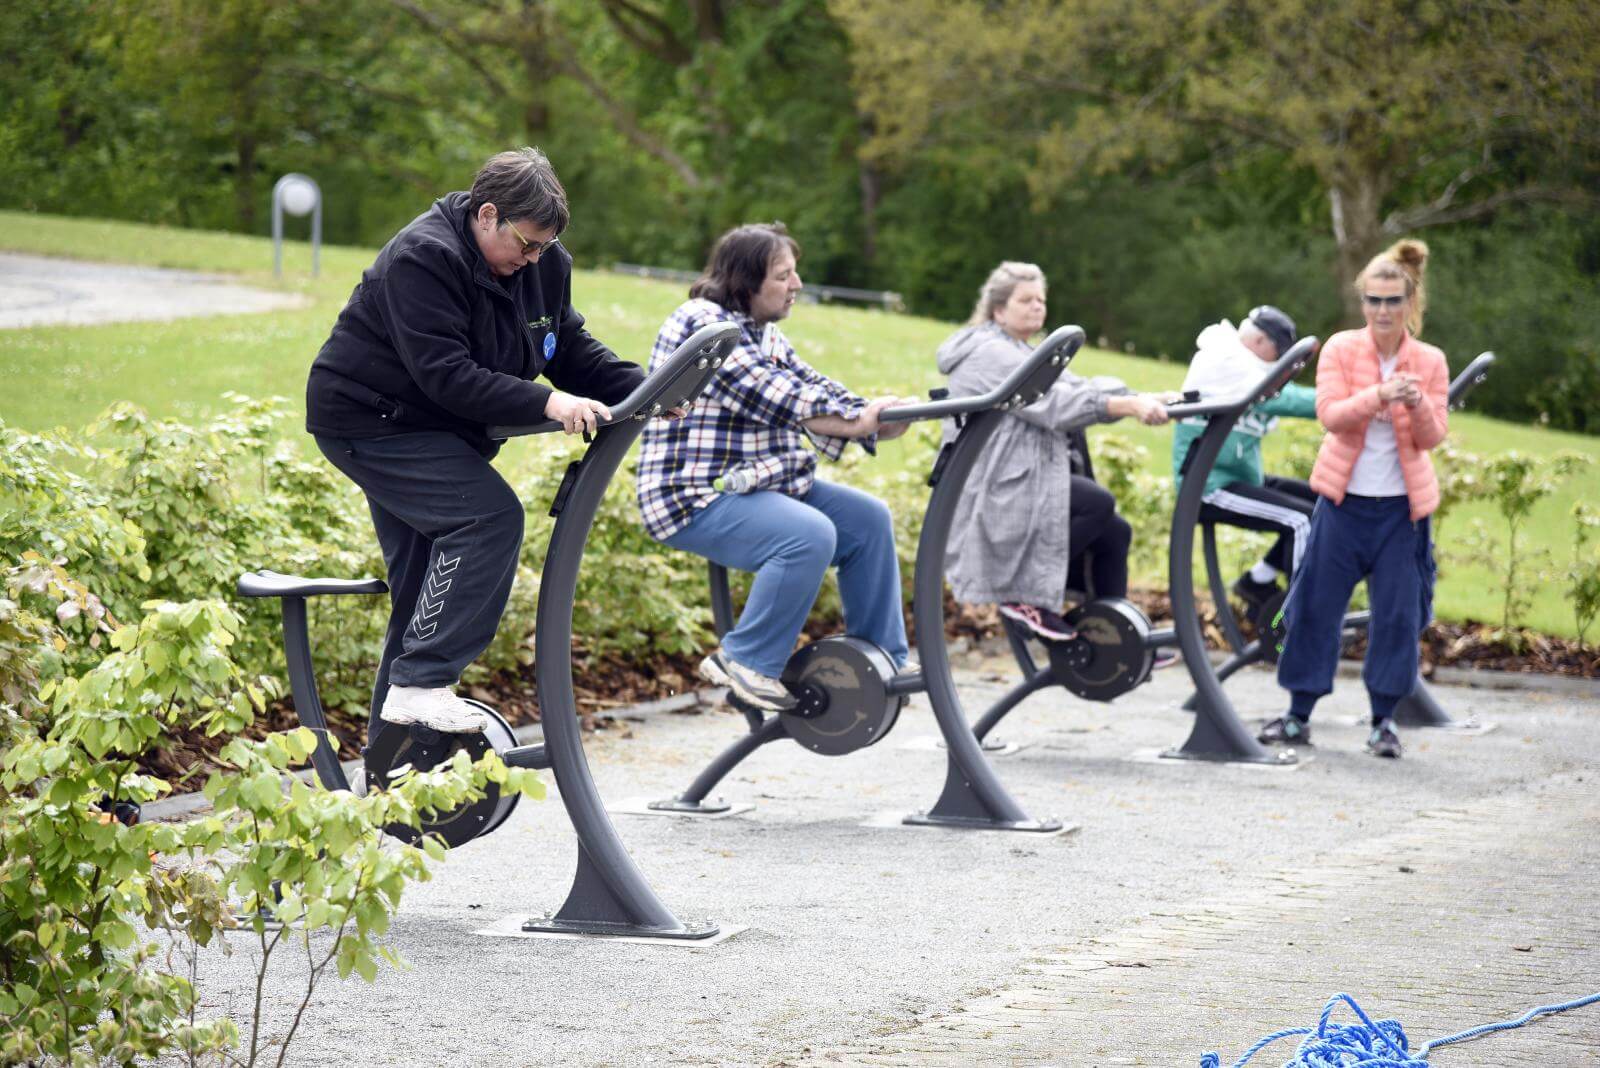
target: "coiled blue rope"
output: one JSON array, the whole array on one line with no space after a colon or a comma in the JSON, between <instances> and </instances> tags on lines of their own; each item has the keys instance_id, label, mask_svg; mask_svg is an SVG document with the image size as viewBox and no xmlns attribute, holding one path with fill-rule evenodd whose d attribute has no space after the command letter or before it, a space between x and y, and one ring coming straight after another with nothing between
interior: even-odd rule
<instances>
[{"instance_id":1,"label":"coiled blue rope","mask_svg":"<svg viewBox=\"0 0 1600 1068\"><path fill-rule=\"evenodd\" d=\"M1289 1028L1267 1035L1252 1046L1231 1068L1243 1068L1260 1050L1281 1039L1297 1035L1306 1036L1297 1047L1294 1058L1281 1068L1426 1068L1431 1050L1498 1031L1518 1028L1541 1015L1556 1013L1600 1002L1600 992L1572 1001L1534 1008L1517 1019L1483 1025L1423 1044L1413 1056L1401 1024L1396 1020L1373 1021L1351 996L1341 993L1335 995L1325 1004L1317 1028ZM1360 1018L1361 1024L1333 1024L1330 1019L1342 1001ZM1214 1051L1201 1055L1200 1068L1221 1068L1220 1055Z\"/></svg>"}]
</instances>

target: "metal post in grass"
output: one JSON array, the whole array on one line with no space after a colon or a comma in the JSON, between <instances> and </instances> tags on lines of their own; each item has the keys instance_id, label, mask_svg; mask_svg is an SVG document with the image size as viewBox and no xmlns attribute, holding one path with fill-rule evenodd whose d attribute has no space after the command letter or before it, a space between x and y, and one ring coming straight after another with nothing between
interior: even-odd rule
<instances>
[{"instance_id":1,"label":"metal post in grass","mask_svg":"<svg viewBox=\"0 0 1600 1068\"><path fill-rule=\"evenodd\" d=\"M283 213L302 217L311 213L312 274L315 278L319 273L320 246L322 222L322 198L318 184L310 177L297 173L290 173L279 178L273 187L272 198L272 227L274 246L274 277L282 277Z\"/></svg>"}]
</instances>

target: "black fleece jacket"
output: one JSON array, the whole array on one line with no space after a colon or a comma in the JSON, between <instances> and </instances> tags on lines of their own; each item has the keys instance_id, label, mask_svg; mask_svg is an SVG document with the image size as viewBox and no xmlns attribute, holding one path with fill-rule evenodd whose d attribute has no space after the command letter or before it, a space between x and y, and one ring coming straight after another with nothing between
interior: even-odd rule
<instances>
[{"instance_id":1,"label":"black fleece jacket","mask_svg":"<svg viewBox=\"0 0 1600 1068\"><path fill-rule=\"evenodd\" d=\"M530 380L541 373L561 390L611 403L624 399L644 378L641 367L621 360L584 329L584 319L571 305L571 257L558 245L505 280L493 276L471 233L467 192L447 194L392 238L362 277L311 367L307 388L307 431L320 436L373 439L422 429L456 432L488 457L499 448L487 435L487 425L541 422L551 388Z\"/></svg>"}]
</instances>

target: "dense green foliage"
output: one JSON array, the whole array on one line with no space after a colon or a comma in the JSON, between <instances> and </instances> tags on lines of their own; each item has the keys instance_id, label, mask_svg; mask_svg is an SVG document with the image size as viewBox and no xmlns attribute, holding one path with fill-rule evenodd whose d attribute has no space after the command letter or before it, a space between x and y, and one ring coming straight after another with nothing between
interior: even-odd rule
<instances>
[{"instance_id":1,"label":"dense green foliage","mask_svg":"<svg viewBox=\"0 0 1600 1068\"><path fill-rule=\"evenodd\" d=\"M302 293L311 300L307 307L259 315L206 317L169 322L47 327L0 334L0 377L13 387L0 393L0 420L31 432L59 426L61 441L87 444L79 430L120 398L132 400L163 420L180 420L194 433L222 419L243 418L226 400L227 390L273 388L293 393L274 425L291 439L298 438L299 382L372 250L340 247L327 250L322 278L270 279L271 243L259 237L0 211L0 246L46 254L98 242L111 258L142 264L237 272L250 282ZM1492 419L1476 413L1485 385L1451 421L1450 441L1435 455L1442 473L1463 483L1438 531L1448 573L1435 606L1443 620L1501 620L1508 530L1476 467L1451 466L1450 451L1483 458L1514 450L1547 460L1569 449L1600 460L1600 439ZM866 394L917 392L941 384L931 354L951 330L949 323L835 305L801 307L787 325L803 359ZM1519 621L1545 633L1576 635L1565 566L1571 560L1572 508L1593 495L1580 474L1536 505L1519 538L1527 553L1517 572L1533 601ZM682 300L683 286L580 269L573 288L594 332L628 358L643 359L662 319ZM510 442L498 462L529 505L530 553L539 551L543 513L571 444L541 437ZM897 515L911 523L923 510L931 444L913 435L851 465L847 480L886 478ZM1138 462L1152 489L1121 505L1130 514L1156 511L1170 473L1170 430L1117 425L1090 434L1097 453L1126 454ZM1084 375L1113 374L1140 390L1174 389L1183 379L1184 366L1087 347L1073 365ZM1319 434L1311 424L1289 421L1266 440L1269 470L1307 470ZM1135 582L1151 589L1165 586L1164 517L1137 536ZM355 543L330 536L348 556L327 557L347 575L378 566L364 514L353 506ZM376 617L348 604L324 621L360 634L378 625ZM636 524L625 474L618 481L607 517ZM682 604L707 618L698 565L691 565ZM506 633L496 648L496 665L512 664L525 634ZM1492 378L1526 376L1524 356L1505 353ZM241 465L237 486L260 486L260 461L250 458ZM650 543L619 535L621 553L662 553ZM335 680L353 702L367 682L355 676ZM585 640L608 641L584 620L578 632ZM214 595L224 595L233 576L217 574ZM334 493L353 492L329 471ZM304 262L305 246L291 248L289 260ZM0 493L0 529L8 499Z\"/></svg>"},{"instance_id":2,"label":"dense green foliage","mask_svg":"<svg viewBox=\"0 0 1600 1068\"><path fill-rule=\"evenodd\" d=\"M1349 325L1336 268L1392 226L1413 221L1436 248L1429 336L1460 364L1487 347L1515 357L1527 373L1496 378L1474 404L1493 414L1593 432L1600 403L1600 223L1575 191L1595 187L1592 34L1557 32L1582 14L1577 0L1543 4L1524 41L1508 31L1478 40L1515 6L1476 1L1453 21L1437 5L1379 6L1384 48L1422 50L1448 77L1423 64L1363 106L1365 65L1340 66L1339 56L1363 55L1362 21L1316 5L1234 3L1143 14L1098 0L952 5L926 0L764 0L623 0L467 3L463 0L18 0L0 14L0 206L266 233L271 180L291 169L313 174L325 189L329 241L378 245L440 192L464 186L483 157L512 143L537 142L554 158L575 204L568 245L586 265L623 261L696 268L715 234L739 220L783 217L803 241L808 280L897 290L921 313L961 318L986 270L1003 257L1038 261L1052 278L1053 320L1079 322L1113 347L1183 360L1200 325L1267 300L1287 307L1310 333ZM1327 114L1368 114L1363 133L1384 170L1363 203L1374 233L1341 242L1328 223L1330 190L1343 181L1319 140ZM1176 121L1160 93L1144 111L1126 109L1115 93L1135 91L1189 59L1191 121ZM1293 65L1257 45L1262 34L1323 63L1298 94L1281 91ZM1550 85L1525 85L1518 56L1545 63ZM1066 48L1083 39L1121 50L1122 62ZM1481 97L1495 105L1478 138L1468 104ZM1230 84L1256 115L1218 112ZM1092 20L1097 33L1066 33L1071 20ZM1208 20L1176 46L1191 17Z\"/></svg>"},{"instance_id":3,"label":"dense green foliage","mask_svg":"<svg viewBox=\"0 0 1600 1068\"><path fill-rule=\"evenodd\" d=\"M430 840L423 850L383 847L383 827L398 821L415 827L429 808L451 808L495 782L538 797L543 791L534 773L505 768L494 756L412 776L361 799L284 779L291 768L304 765L317 740L309 729L228 742L203 787L212 813L182 824L120 821L115 812L164 795L171 784L138 771L140 758L185 732L235 735L249 726L266 693L235 660L242 621L220 600L146 601L136 622L120 625L92 589L59 564L25 550L0 578L0 1063L96 1065L183 1055L189 1064L281 1064L303 1013L326 969L375 980L379 959L399 962L380 940L408 882L428 878L428 861L441 859L444 847ZM249 946L257 956L257 987L254 1008L214 1017L203 1009L199 946ZM261 986L279 948L305 962L304 998L287 1021L265 1015ZM96 584L109 574L80 559L84 576ZM55 514L70 526L70 501ZM268 929L273 920L297 926Z\"/></svg>"}]
</instances>

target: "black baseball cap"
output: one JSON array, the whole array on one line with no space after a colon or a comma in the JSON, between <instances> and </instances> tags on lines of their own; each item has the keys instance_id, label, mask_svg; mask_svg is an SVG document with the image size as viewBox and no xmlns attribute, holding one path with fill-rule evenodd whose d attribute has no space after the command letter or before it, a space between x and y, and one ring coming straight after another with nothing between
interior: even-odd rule
<instances>
[{"instance_id":1,"label":"black baseball cap","mask_svg":"<svg viewBox=\"0 0 1600 1068\"><path fill-rule=\"evenodd\" d=\"M1262 305L1252 309L1245 318L1273 341L1280 356L1297 340L1297 332L1295 323L1287 314L1274 306Z\"/></svg>"}]
</instances>

